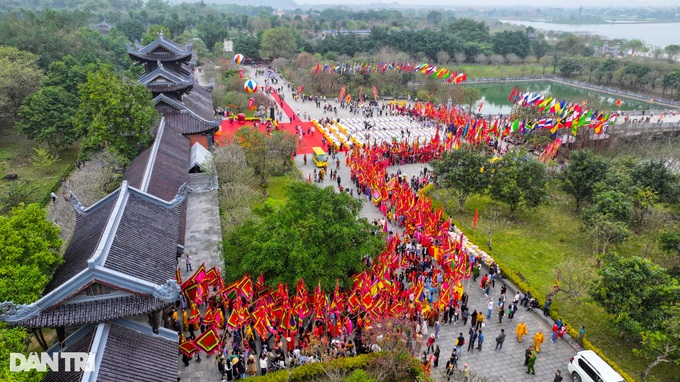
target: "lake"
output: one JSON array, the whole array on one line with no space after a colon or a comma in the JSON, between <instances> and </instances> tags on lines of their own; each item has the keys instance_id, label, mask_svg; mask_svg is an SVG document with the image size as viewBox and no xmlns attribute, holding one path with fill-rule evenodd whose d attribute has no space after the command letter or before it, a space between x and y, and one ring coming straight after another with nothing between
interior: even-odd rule
<instances>
[{"instance_id":1,"label":"lake","mask_svg":"<svg viewBox=\"0 0 680 382\"><path fill-rule=\"evenodd\" d=\"M680 27L680 23L623 23L601 24L561 24L535 21L515 20L499 20L499 21L515 25L531 26L537 29L551 31L578 32L584 32L598 34L610 39L639 39L649 44L655 45L662 48L668 45L675 44L680 44L680 33L676 33Z\"/></svg>"},{"instance_id":2,"label":"lake","mask_svg":"<svg viewBox=\"0 0 680 382\"><path fill-rule=\"evenodd\" d=\"M616 106L615 102L618 98L614 96L589 90L567 86L546 81L539 81L535 82L481 84L477 85L472 84L468 85L479 89L482 97L482 114L510 114L512 105L508 98L514 86L523 91L530 91L552 96L558 100L565 100L565 102L580 102L587 100L588 104L591 108L604 109L609 111L628 110L649 110L651 105L648 103L620 98L622 102L621 106ZM478 110L479 102L473 110Z\"/></svg>"}]
</instances>

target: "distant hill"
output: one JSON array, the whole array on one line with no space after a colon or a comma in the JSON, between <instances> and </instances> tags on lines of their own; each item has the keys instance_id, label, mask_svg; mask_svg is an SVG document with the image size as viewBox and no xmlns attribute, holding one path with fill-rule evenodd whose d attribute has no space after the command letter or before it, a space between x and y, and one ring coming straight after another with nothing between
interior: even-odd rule
<instances>
[{"instance_id":1,"label":"distant hill","mask_svg":"<svg viewBox=\"0 0 680 382\"><path fill-rule=\"evenodd\" d=\"M256 7L258 6L271 7L274 9L293 9L300 8L300 6L292 0L246 0L248 1L240 0L204 0L204 3L209 4L227 4L255 6ZM190 0L187 2L196 2L198 1Z\"/></svg>"}]
</instances>

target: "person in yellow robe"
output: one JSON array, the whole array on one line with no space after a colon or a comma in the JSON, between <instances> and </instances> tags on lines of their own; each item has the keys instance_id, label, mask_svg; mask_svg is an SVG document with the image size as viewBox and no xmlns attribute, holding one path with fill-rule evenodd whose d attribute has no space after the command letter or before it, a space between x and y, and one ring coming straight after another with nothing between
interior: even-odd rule
<instances>
[{"instance_id":1,"label":"person in yellow robe","mask_svg":"<svg viewBox=\"0 0 680 382\"><path fill-rule=\"evenodd\" d=\"M534 347L536 351L536 352L540 352L540 347L542 342L543 344L544 340L544 334L541 332L543 331L539 331L533 336Z\"/></svg>"},{"instance_id":2,"label":"person in yellow robe","mask_svg":"<svg viewBox=\"0 0 680 382\"><path fill-rule=\"evenodd\" d=\"M184 330L188 330L189 324L188 314L186 310L184 309L182 309L183 326Z\"/></svg>"},{"instance_id":3,"label":"person in yellow robe","mask_svg":"<svg viewBox=\"0 0 680 382\"><path fill-rule=\"evenodd\" d=\"M529 334L526 326L526 324L522 321L517 325L516 330L517 337L519 344L520 342L521 344L523 335Z\"/></svg>"}]
</instances>

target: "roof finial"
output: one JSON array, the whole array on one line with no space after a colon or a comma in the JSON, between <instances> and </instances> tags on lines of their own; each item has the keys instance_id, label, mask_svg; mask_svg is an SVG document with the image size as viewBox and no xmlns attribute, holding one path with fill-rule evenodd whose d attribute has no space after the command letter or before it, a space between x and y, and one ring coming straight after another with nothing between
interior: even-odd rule
<instances>
[{"instance_id":1,"label":"roof finial","mask_svg":"<svg viewBox=\"0 0 680 382\"><path fill-rule=\"evenodd\" d=\"M163 39L163 32L162 28L161 28L158 33L158 38Z\"/></svg>"}]
</instances>

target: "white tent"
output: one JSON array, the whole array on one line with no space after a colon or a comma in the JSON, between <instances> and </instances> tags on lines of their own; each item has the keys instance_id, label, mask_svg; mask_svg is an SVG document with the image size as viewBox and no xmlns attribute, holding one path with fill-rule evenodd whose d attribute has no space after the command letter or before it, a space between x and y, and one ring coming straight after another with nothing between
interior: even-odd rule
<instances>
[{"instance_id":1,"label":"white tent","mask_svg":"<svg viewBox=\"0 0 680 382\"><path fill-rule=\"evenodd\" d=\"M190 160L190 172L201 172L205 171L205 165L212 160L212 155L204 146L197 142L191 147Z\"/></svg>"}]
</instances>

